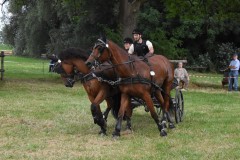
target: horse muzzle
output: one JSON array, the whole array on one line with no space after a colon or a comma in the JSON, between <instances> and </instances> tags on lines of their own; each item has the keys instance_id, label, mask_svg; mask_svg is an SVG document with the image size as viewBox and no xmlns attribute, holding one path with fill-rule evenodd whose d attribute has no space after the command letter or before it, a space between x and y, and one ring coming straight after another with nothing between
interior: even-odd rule
<instances>
[{"instance_id":1,"label":"horse muzzle","mask_svg":"<svg viewBox=\"0 0 240 160\"><path fill-rule=\"evenodd\" d=\"M75 82L75 80L70 78L66 78L65 86L68 87L72 88Z\"/></svg>"}]
</instances>

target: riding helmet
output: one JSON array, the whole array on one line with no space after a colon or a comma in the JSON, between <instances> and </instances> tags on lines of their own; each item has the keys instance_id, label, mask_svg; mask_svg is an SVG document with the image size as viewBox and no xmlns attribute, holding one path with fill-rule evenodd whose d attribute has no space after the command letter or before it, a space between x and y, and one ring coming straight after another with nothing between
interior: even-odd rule
<instances>
[{"instance_id":1,"label":"riding helmet","mask_svg":"<svg viewBox=\"0 0 240 160\"><path fill-rule=\"evenodd\" d=\"M137 34L142 35L142 32L138 29L134 29L132 33L133 34Z\"/></svg>"},{"instance_id":2,"label":"riding helmet","mask_svg":"<svg viewBox=\"0 0 240 160\"><path fill-rule=\"evenodd\" d=\"M133 42L133 40L131 38L127 37L126 37L123 42L126 43L132 44Z\"/></svg>"}]
</instances>

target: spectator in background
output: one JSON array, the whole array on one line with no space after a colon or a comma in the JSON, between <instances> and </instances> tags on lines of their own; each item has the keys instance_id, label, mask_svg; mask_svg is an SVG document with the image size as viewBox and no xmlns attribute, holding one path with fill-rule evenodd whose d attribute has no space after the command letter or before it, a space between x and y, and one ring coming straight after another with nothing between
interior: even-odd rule
<instances>
[{"instance_id":1,"label":"spectator in background","mask_svg":"<svg viewBox=\"0 0 240 160\"><path fill-rule=\"evenodd\" d=\"M229 85L228 90L231 91L232 91L233 88L235 90L233 91L238 91L238 74L239 74L238 72L240 64L239 65L238 55L236 54L234 54L232 58L232 62L231 60L229 67L228 68L230 69L229 76Z\"/></svg>"},{"instance_id":2,"label":"spectator in background","mask_svg":"<svg viewBox=\"0 0 240 160\"><path fill-rule=\"evenodd\" d=\"M55 64L58 60L57 56L54 54L51 55L46 57L49 59L50 59L49 68L49 72L53 72L53 68Z\"/></svg>"},{"instance_id":3,"label":"spectator in background","mask_svg":"<svg viewBox=\"0 0 240 160\"><path fill-rule=\"evenodd\" d=\"M125 40L123 41L124 43L124 48L128 53L128 51L130 47L133 43L133 40L131 38L127 37L123 39Z\"/></svg>"},{"instance_id":4,"label":"spectator in background","mask_svg":"<svg viewBox=\"0 0 240 160\"><path fill-rule=\"evenodd\" d=\"M178 69L177 67L174 71L174 76L177 80L179 84L182 83L182 87L183 89L187 89L188 87L189 81L189 79L190 81L189 76L185 68L183 68L183 63L181 62L178 63Z\"/></svg>"}]
</instances>

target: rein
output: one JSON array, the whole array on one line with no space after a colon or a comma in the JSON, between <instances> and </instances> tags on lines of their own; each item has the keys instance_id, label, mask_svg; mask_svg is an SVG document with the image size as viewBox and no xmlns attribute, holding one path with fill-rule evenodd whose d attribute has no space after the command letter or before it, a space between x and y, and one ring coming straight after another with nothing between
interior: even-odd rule
<instances>
[{"instance_id":1,"label":"rein","mask_svg":"<svg viewBox=\"0 0 240 160\"><path fill-rule=\"evenodd\" d=\"M155 55L150 55L150 56L137 59L132 59L128 58L131 59L129 61L118 64L112 64L111 62L111 65L115 66L113 67L117 66L131 63L139 61L142 61L146 63L146 59ZM148 65L149 65L149 64L148 63Z\"/></svg>"}]
</instances>

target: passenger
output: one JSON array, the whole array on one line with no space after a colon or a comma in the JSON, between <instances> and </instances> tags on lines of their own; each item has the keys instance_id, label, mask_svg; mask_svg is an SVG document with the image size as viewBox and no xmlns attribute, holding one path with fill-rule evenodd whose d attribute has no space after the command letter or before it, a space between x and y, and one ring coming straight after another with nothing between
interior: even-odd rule
<instances>
[{"instance_id":1,"label":"passenger","mask_svg":"<svg viewBox=\"0 0 240 160\"><path fill-rule=\"evenodd\" d=\"M190 81L189 76L185 68L183 68L183 63L181 62L178 63L178 69L177 67L174 71L174 76L177 80L180 85L182 82L182 88L183 90L188 89L189 79Z\"/></svg>"},{"instance_id":2,"label":"passenger","mask_svg":"<svg viewBox=\"0 0 240 160\"><path fill-rule=\"evenodd\" d=\"M143 40L142 37L142 32L140 30L136 29L132 31L134 42L130 47L128 51L129 54L136 54L138 56L143 56L143 57L147 54L152 54L154 53L154 49L152 43L148 40Z\"/></svg>"},{"instance_id":3,"label":"passenger","mask_svg":"<svg viewBox=\"0 0 240 160\"><path fill-rule=\"evenodd\" d=\"M132 44L133 44L133 40L131 38L127 37L126 37L123 42L124 42L124 49L128 52L129 49Z\"/></svg>"}]
</instances>

